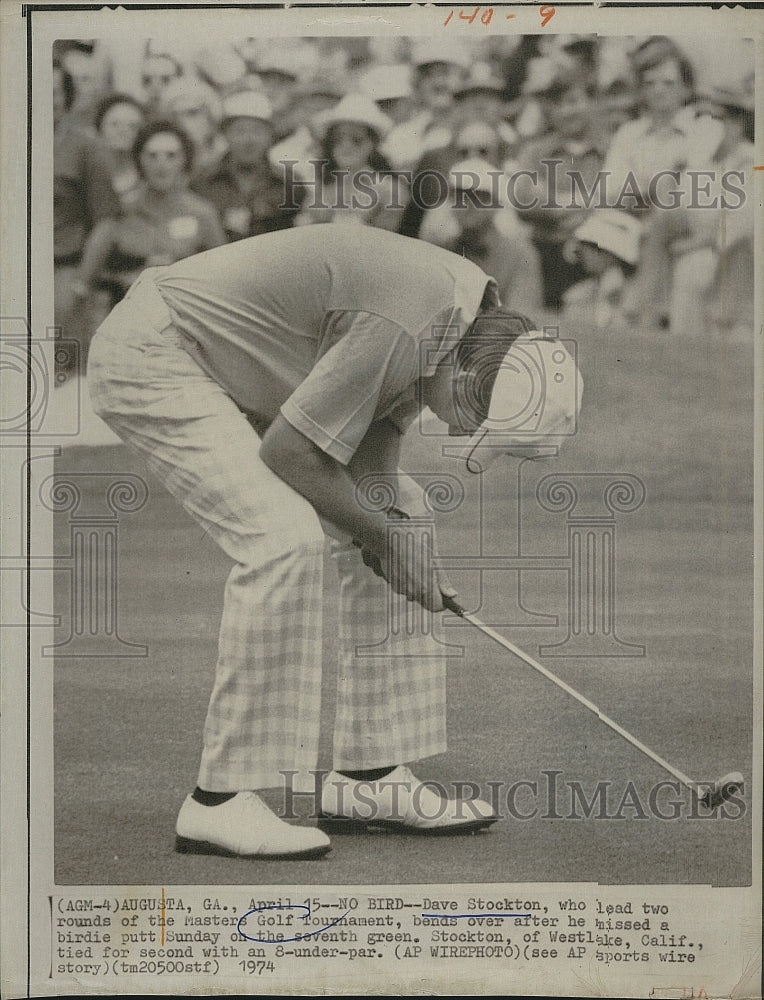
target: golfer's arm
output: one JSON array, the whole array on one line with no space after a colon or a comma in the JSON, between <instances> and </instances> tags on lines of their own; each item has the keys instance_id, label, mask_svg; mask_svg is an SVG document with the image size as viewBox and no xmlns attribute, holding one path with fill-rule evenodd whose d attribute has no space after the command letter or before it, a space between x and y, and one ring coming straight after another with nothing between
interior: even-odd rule
<instances>
[{"instance_id":1,"label":"golfer's arm","mask_svg":"<svg viewBox=\"0 0 764 1000\"><path fill-rule=\"evenodd\" d=\"M261 458L275 474L309 501L318 514L352 536L376 553L382 555L386 548L387 519L384 513L369 512L360 507L357 501L354 479L369 471L381 471L381 462L390 463L396 453L395 440L388 441L388 434L381 425L368 433L354 459L352 471L328 455L286 421L283 416L278 415L264 436L260 451Z\"/></svg>"}]
</instances>

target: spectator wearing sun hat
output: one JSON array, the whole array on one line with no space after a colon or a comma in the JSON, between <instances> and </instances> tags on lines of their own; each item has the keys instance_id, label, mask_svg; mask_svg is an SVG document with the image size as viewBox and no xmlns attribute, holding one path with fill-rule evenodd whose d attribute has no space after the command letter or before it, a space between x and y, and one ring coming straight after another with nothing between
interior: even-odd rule
<instances>
[{"instance_id":1,"label":"spectator wearing sun hat","mask_svg":"<svg viewBox=\"0 0 764 1000\"><path fill-rule=\"evenodd\" d=\"M491 123L478 119L474 119L455 128L447 145L425 152L412 174L411 197L404 211L400 232L404 235L424 238L433 242L439 242L438 229L448 224L449 212L443 203L447 186L446 180L452 167L457 161L467 159L483 159L491 163L494 169L503 168L509 148L502 142L498 129ZM440 211L441 207L446 209L445 214Z\"/></svg>"},{"instance_id":2,"label":"spectator wearing sun hat","mask_svg":"<svg viewBox=\"0 0 764 1000\"><path fill-rule=\"evenodd\" d=\"M593 310L595 325L599 328L622 326L628 323L622 307L627 284L634 276L639 259L642 228L640 220L633 215L624 211L606 208L594 210L574 232L577 256L588 277L567 289L563 296L563 304L566 312L586 306Z\"/></svg>"},{"instance_id":3,"label":"spectator wearing sun hat","mask_svg":"<svg viewBox=\"0 0 764 1000\"><path fill-rule=\"evenodd\" d=\"M290 127L288 116L300 80L300 76L296 54L278 45L265 47L259 54L256 60L258 86L268 98L272 106L273 122L277 138L281 139L289 133Z\"/></svg>"},{"instance_id":4,"label":"spectator wearing sun hat","mask_svg":"<svg viewBox=\"0 0 764 1000\"><path fill-rule=\"evenodd\" d=\"M413 90L411 78L411 67L404 63L379 63L368 68L360 76L357 82L357 91L371 98L380 110L390 118L394 127L408 120L411 116L413 108Z\"/></svg>"},{"instance_id":5,"label":"spectator wearing sun hat","mask_svg":"<svg viewBox=\"0 0 764 1000\"><path fill-rule=\"evenodd\" d=\"M395 178L388 161L380 151L380 144L392 123L368 96L353 94L344 97L337 105L322 116L319 122L322 137L321 160L316 166L311 192L306 190L305 203L298 224L338 222L368 225L393 231L398 230L407 195L403 181Z\"/></svg>"},{"instance_id":6,"label":"spectator wearing sun hat","mask_svg":"<svg viewBox=\"0 0 764 1000\"><path fill-rule=\"evenodd\" d=\"M286 203L283 176L275 170L269 160L269 152L274 143L275 133L272 120L272 108L265 94L246 91L228 96L223 100L221 126L228 150L217 171L193 186L197 193L214 204L219 213L229 241L290 227L300 206L284 207Z\"/></svg>"},{"instance_id":7,"label":"spectator wearing sun hat","mask_svg":"<svg viewBox=\"0 0 764 1000\"><path fill-rule=\"evenodd\" d=\"M471 68L467 76L454 92L454 118L460 124L476 121L486 122L492 125L497 131L501 140L510 151L518 141L518 134L507 118L507 103L504 96L505 86L504 81L496 75L490 63L476 63Z\"/></svg>"},{"instance_id":8,"label":"spectator wearing sun hat","mask_svg":"<svg viewBox=\"0 0 764 1000\"><path fill-rule=\"evenodd\" d=\"M294 92L289 118L291 131L270 149L269 158L274 169L288 178L306 180L314 176L314 161L320 160L322 131L321 124L322 116L340 101L348 89L347 80L338 72L325 71L311 75L300 81Z\"/></svg>"}]
</instances>

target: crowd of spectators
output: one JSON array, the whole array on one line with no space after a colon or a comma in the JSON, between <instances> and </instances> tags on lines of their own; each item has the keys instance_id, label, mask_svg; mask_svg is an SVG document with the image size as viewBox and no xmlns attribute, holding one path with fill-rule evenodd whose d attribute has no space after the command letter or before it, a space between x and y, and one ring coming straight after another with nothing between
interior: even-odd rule
<instances>
[{"instance_id":1,"label":"crowd of spectators","mask_svg":"<svg viewBox=\"0 0 764 1000\"><path fill-rule=\"evenodd\" d=\"M698 84L698 56L668 37L603 39L592 36L530 36L486 40L333 38L253 39L183 55L148 40L131 75L120 62L120 52L96 42L59 41L53 52L55 322L86 351L90 333L143 268L176 260L229 241L297 225L328 223L376 226L440 244L471 259L495 277L504 303L523 312L555 311L593 303L598 324L622 322L686 335L704 330L725 334L753 322L753 198L747 191L753 167L753 64L741 42L740 57L725 79ZM604 170L607 205L596 183Z\"/></svg>"}]
</instances>

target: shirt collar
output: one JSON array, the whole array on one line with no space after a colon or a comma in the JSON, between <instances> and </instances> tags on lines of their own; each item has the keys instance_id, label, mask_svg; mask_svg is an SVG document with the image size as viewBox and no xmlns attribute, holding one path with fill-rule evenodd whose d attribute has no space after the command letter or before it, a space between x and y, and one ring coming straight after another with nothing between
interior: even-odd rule
<instances>
[{"instance_id":1,"label":"shirt collar","mask_svg":"<svg viewBox=\"0 0 764 1000\"><path fill-rule=\"evenodd\" d=\"M460 342L475 319L482 305L487 308L499 306L500 302L497 282L472 262L453 254L454 282L454 301L450 316L446 319L443 338L436 350L427 350L422 360L422 375L426 377L433 374L441 360Z\"/></svg>"}]
</instances>

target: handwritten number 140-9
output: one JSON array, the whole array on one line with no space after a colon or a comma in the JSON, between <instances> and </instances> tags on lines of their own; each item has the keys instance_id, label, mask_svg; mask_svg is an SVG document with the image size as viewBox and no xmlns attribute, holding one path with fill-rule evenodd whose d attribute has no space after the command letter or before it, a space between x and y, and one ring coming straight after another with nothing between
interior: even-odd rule
<instances>
[{"instance_id":1,"label":"handwritten number 140-9","mask_svg":"<svg viewBox=\"0 0 764 1000\"><path fill-rule=\"evenodd\" d=\"M478 18L480 23L486 26L490 24L493 18L494 10L492 7L482 8L477 5L471 13L460 8L458 14L458 19L466 21L472 25ZM539 9L539 13L541 20L541 28L545 27L555 14L555 10L554 6L544 4ZM448 25L454 16L454 10L451 10L444 22L444 26ZM516 16L513 14L508 14L505 19L511 19Z\"/></svg>"}]
</instances>

